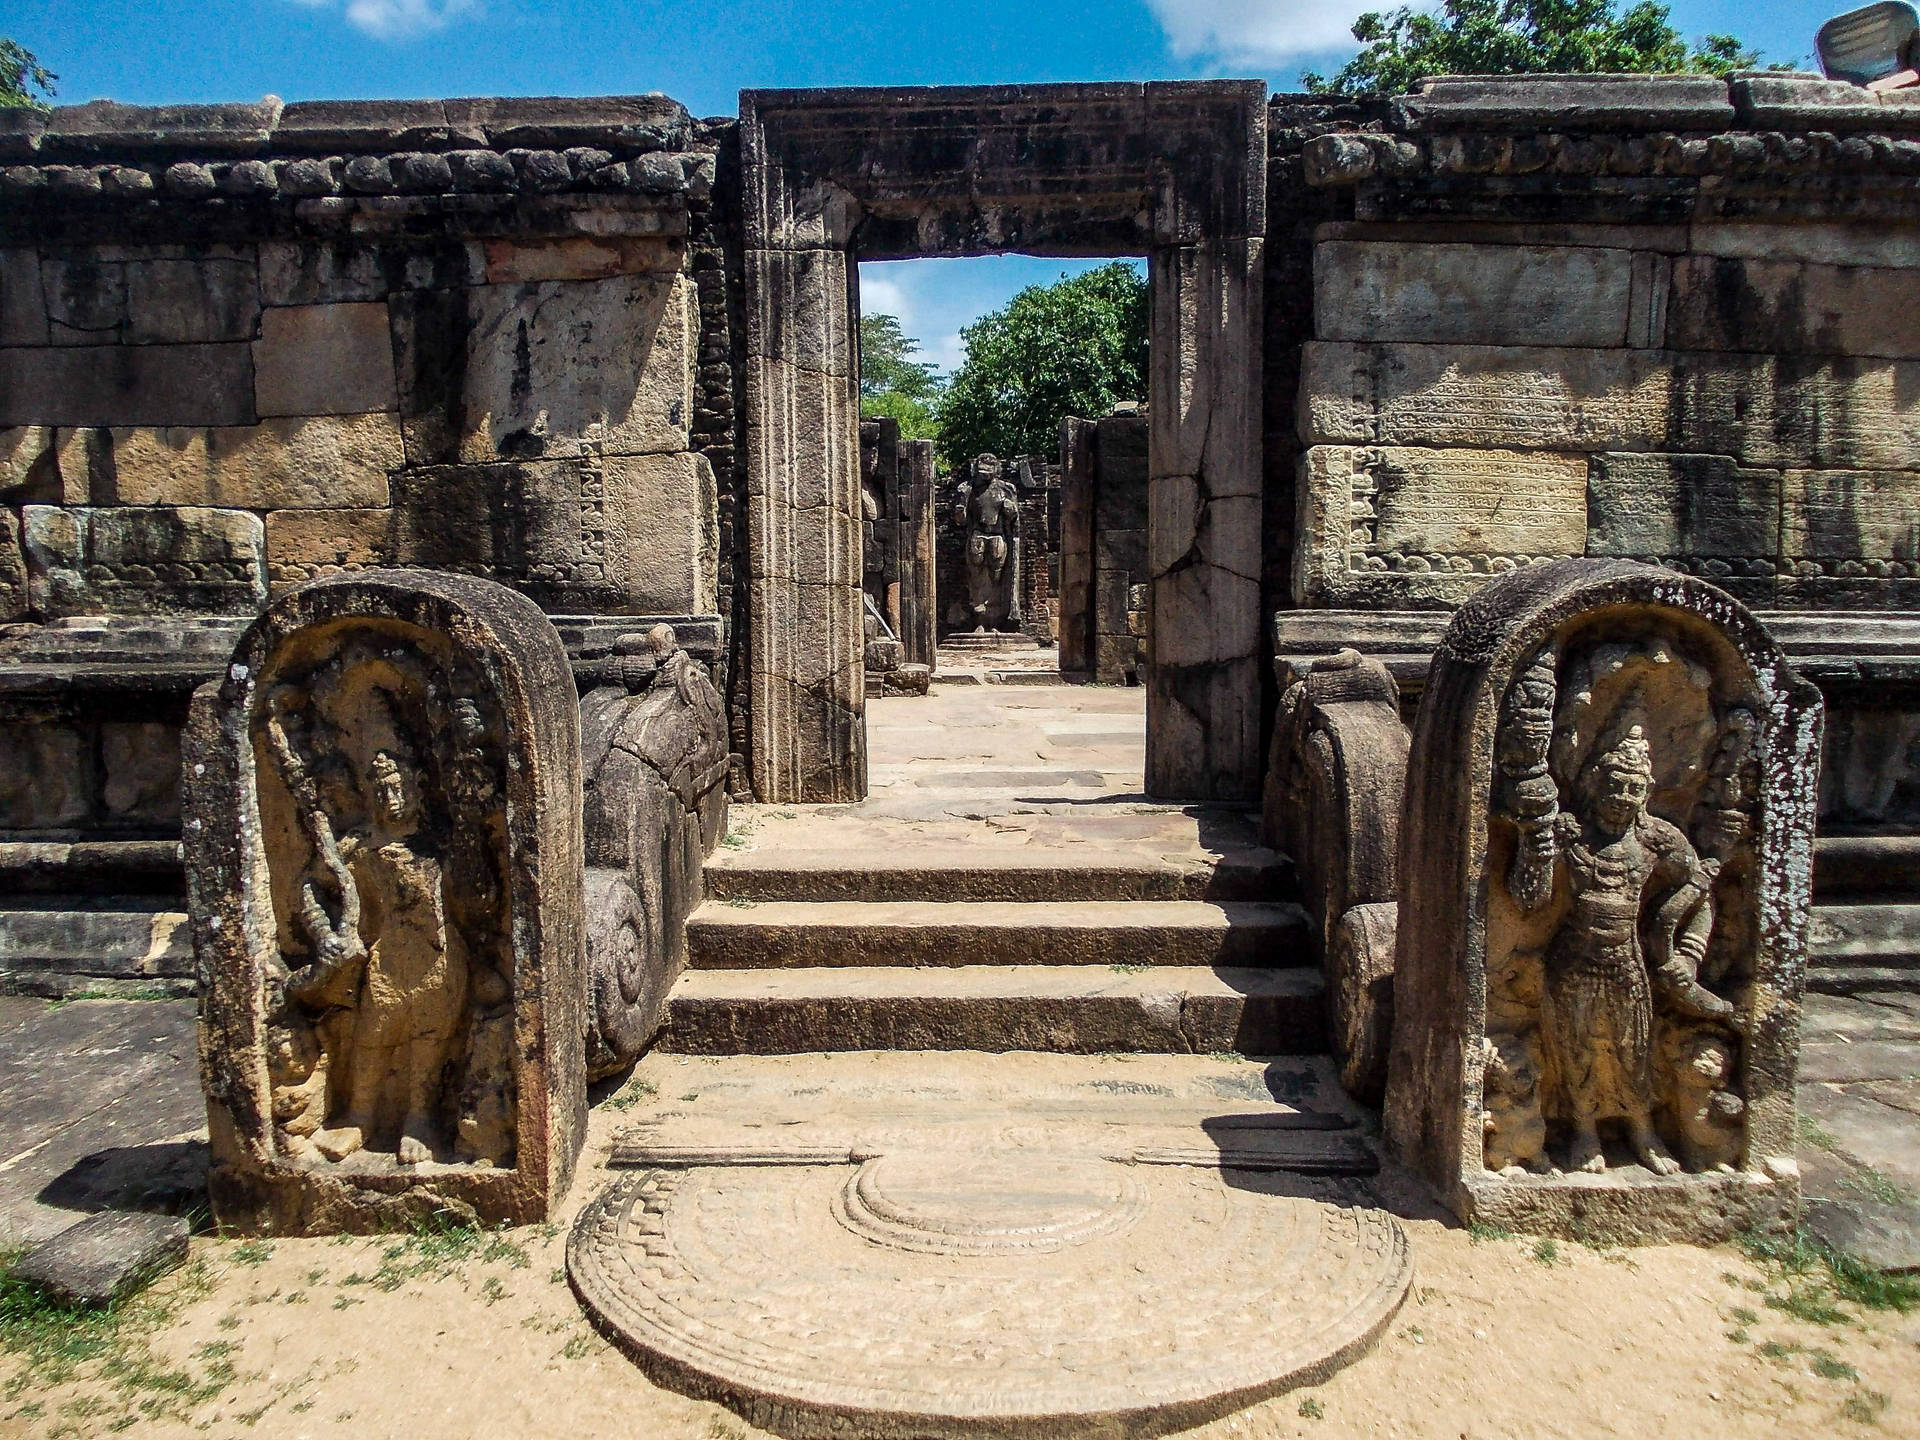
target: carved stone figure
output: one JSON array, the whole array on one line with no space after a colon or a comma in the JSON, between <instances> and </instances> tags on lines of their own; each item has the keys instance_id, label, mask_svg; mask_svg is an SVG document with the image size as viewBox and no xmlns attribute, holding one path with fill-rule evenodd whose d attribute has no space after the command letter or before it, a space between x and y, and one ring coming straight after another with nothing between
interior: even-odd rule
<instances>
[{"instance_id":1,"label":"carved stone figure","mask_svg":"<svg viewBox=\"0 0 1920 1440\"><path fill-rule=\"evenodd\" d=\"M189 894L206 997L202 1058L213 1138L212 1192L217 1218L238 1228L289 1232L376 1228L439 1211L495 1220L536 1218L564 1191L584 1119L578 727L570 669L557 635L531 603L493 583L454 576L375 571L304 586L271 609L243 636L225 680L198 693L187 736Z\"/></svg>"},{"instance_id":2,"label":"carved stone figure","mask_svg":"<svg viewBox=\"0 0 1920 1440\"><path fill-rule=\"evenodd\" d=\"M983 455L974 461L972 479L960 486L954 501L953 526L965 535L965 558L968 590L967 603L975 632L1018 631L1022 624L1019 581L1021 558L1019 501L1015 483L995 456Z\"/></svg>"},{"instance_id":3,"label":"carved stone figure","mask_svg":"<svg viewBox=\"0 0 1920 1440\"><path fill-rule=\"evenodd\" d=\"M1436 660L1415 726L1402 837L1395 987L1396 1025L1386 1108L1390 1138L1464 1217L1519 1229L1624 1239L1720 1237L1745 1225L1773 1223L1797 1206L1792 1100L1820 710L1817 692L1790 672L1770 638L1737 603L1703 583L1631 563L1568 560L1494 581L1456 615ZM1675 1202L1655 1197L1661 1183L1709 1187Z\"/></svg>"}]
</instances>

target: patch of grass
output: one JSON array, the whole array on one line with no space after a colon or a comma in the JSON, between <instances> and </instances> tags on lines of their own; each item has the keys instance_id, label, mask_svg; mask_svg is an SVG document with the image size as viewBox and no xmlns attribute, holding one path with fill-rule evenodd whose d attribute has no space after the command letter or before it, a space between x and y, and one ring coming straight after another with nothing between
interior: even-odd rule
<instances>
[{"instance_id":1,"label":"patch of grass","mask_svg":"<svg viewBox=\"0 0 1920 1440\"><path fill-rule=\"evenodd\" d=\"M1809 1367L1816 1376L1824 1379L1836 1381L1856 1381L1860 1378L1857 1369L1822 1350L1813 1352Z\"/></svg>"},{"instance_id":2,"label":"patch of grass","mask_svg":"<svg viewBox=\"0 0 1920 1440\"><path fill-rule=\"evenodd\" d=\"M1843 1186L1868 1199L1884 1205L1895 1206L1915 1204L1920 1198L1914 1190L1893 1180L1872 1166L1860 1165L1852 1168L1840 1181Z\"/></svg>"},{"instance_id":3,"label":"patch of grass","mask_svg":"<svg viewBox=\"0 0 1920 1440\"><path fill-rule=\"evenodd\" d=\"M1147 963L1117 963L1109 967L1113 973L1125 975L1140 973L1152 968Z\"/></svg>"},{"instance_id":4,"label":"patch of grass","mask_svg":"<svg viewBox=\"0 0 1920 1440\"><path fill-rule=\"evenodd\" d=\"M1842 1405L1841 1414L1846 1419L1862 1424L1877 1424L1891 1404L1890 1397L1880 1392L1863 1389L1847 1399Z\"/></svg>"},{"instance_id":5,"label":"patch of grass","mask_svg":"<svg viewBox=\"0 0 1920 1440\"><path fill-rule=\"evenodd\" d=\"M1503 1228L1475 1220L1469 1227L1469 1235L1472 1242L1476 1244L1508 1240L1512 1238L1512 1233Z\"/></svg>"},{"instance_id":6,"label":"patch of grass","mask_svg":"<svg viewBox=\"0 0 1920 1440\"><path fill-rule=\"evenodd\" d=\"M1302 1418L1317 1420L1324 1418L1324 1408L1316 1398L1308 1397L1300 1402L1296 1413Z\"/></svg>"},{"instance_id":7,"label":"patch of grass","mask_svg":"<svg viewBox=\"0 0 1920 1440\"><path fill-rule=\"evenodd\" d=\"M679 1098L680 1102L687 1103L697 1101L699 1094L697 1091L690 1091L682 1094Z\"/></svg>"},{"instance_id":8,"label":"patch of grass","mask_svg":"<svg viewBox=\"0 0 1920 1440\"><path fill-rule=\"evenodd\" d=\"M1767 1359L1778 1361L1789 1359L1800 1352L1801 1348L1797 1343L1770 1340L1757 1347L1757 1353Z\"/></svg>"},{"instance_id":9,"label":"patch of grass","mask_svg":"<svg viewBox=\"0 0 1920 1440\"><path fill-rule=\"evenodd\" d=\"M743 897L729 897L720 902L730 908L754 908L756 901Z\"/></svg>"},{"instance_id":10,"label":"patch of grass","mask_svg":"<svg viewBox=\"0 0 1920 1440\"><path fill-rule=\"evenodd\" d=\"M1743 1326L1750 1326L1759 1323L1760 1317L1758 1313L1745 1306L1735 1306L1731 1312L1731 1318Z\"/></svg>"},{"instance_id":11,"label":"patch of grass","mask_svg":"<svg viewBox=\"0 0 1920 1440\"><path fill-rule=\"evenodd\" d=\"M1244 1062L1245 1058L1244 1054L1235 1050L1220 1050L1208 1052L1208 1058L1221 1062L1231 1062L1235 1063Z\"/></svg>"},{"instance_id":12,"label":"patch of grass","mask_svg":"<svg viewBox=\"0 0 1920 1440\"><path fill-rule=\"evenodd\" d=\"M268 1241L261 1239L251 1239L236 1244L228 1253L230 1259L239 1264L250 1266L258 1266L270 1258L273 1252L273 1247Z\"/></svg>"},{"instance_id":13,"label":"patch of grass","mask_svg":"<svg viewBox=\"0 0 1920 1440\"><path fill-rule=\"evenodd\" d=\"M1750 1342L1751 1338L1750 1334L1745 1327L1741 1327L1725 1332L1726 1338L1733 1343L1742 1345Z\"/></svg>"},{"instance_id":14,"label":"patch of grass","mask_svg":"<svg viewBox=\"0 0 1920 1440\"><path fill-rule=\"evenodd\" d=\"M1572 1263L1561 1255L1557 1242L1551 1238L1544 1238L1537 1241L1529 1252L1532 1259L1544 1267L1551 1268L1562 1263Z\"/></svg>"},{"instance_id":15,"label":"patch of grass","mask_svg":"<svg viewBox=\"0 0 1920 1440\"><path fill-rule=\"evenodd\" d=\"M736 850L746 848L750 842L750 838L747 832L739 830L730 829L720 840L720 844L727 848Z\"/></svg>"},{"instance_id":16,"label":"patch of grass","mask_svg":"<svg viewBox=\"0 0 1920 1440\"><path fill-rule=\"evenodd\" d=\"M510 1297L510 1293L506 1288L504 1283L498 1276L492 1276L487 1278L482 1287L482 1295L487 1305L491 1306L499 1301Z\"/></svg>"},{"instance_id":17,"label":"patch of grass","mask_svg":"<svg viewBox=\"0 0 1920 1440\"><path fill-rule=\"evenodd\" d=\"M17 1251L0 1255L0 1350L16 1364L0 1395L11 1400L32 1389L43 1396L57 1387L78 1382L95 1382L106 1392L71 1399L60 1406L62 1414L90 1420L123 1411L106 1429L126 1429L120 1419L186 1420L190 1410L218 1396L233 1379L233 1366L224 1358L232 1342L214 1342L195 1357L206 1367L200 1373L162 1361L150 1349L146 1338L168 1325L183 1306L205 1295L213 1283L206 1264L196 1261L158 1286L104 1308L70 1309L57 1305L16 1273Z\"/></svg>"},{"instance_id":18,"label":"patch of grass","mask_svg":"<svg viewBox=\"0 0 1920 1440\"><path fill-rule=\"evenodd\" d=\"M1799 1318L1822 1324L1840 1323L1850 1318L1837 1305L1844 1302L1864 1310L1904 1313L1920 1308L1920 1277L1884 1274L1826 1246L1804 1229L1785 1237L1757 1235L1744 1236L1740 1245L1749 1258L1766 1269L1769 1283L1748 1282L1750 1288L1764 1291L1783 1285L1786 1293L1767 1293L1766 1305Z\"/></svg>"},{"instance_id":19,"label":"patch of grass","mask_svg":"<svg viewBox=\"0 0 1920 1440\"><path fill-rule=\"evenodd\" d=\"M1799 1114L1797 1118L1798 1137L1802 1144L1833 1154L1842 1153L1837 1139L1814 1119L1806 1114Z\"/></svg>"},{"instance_id":20,"label":"patch of grass","mask_svg":"<svg viewBox=\"0 0 1920 1440\"><path fill-rule=\"evenodd\" d=\"M564 1358L571 1360L583 1358L592 1351L592 1337L587 1334L576 1334L563 1345L561 1353Z\"/></svg>"},{"instance_id":21,"label":"patch of grass","mask_svg":"<svg viewBox=\"0 0 1920 1440\"><path fill-rule=\"evenodd\" d=\"M659 1086L653 1081L645 1077L635 1076L617 1092L602 1102L606 1108L623 1112L644 1100L656 1098Z\"/></svg>"}]
</instances>

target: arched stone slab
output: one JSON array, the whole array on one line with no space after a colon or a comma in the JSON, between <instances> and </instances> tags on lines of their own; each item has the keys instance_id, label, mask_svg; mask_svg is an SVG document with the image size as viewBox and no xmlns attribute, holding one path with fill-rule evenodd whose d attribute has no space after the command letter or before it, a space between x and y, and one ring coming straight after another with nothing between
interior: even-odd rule
<instances>
[{"instance_id":1,"label":"arched stone slab","mask_svg":"<svg viewBox=\"0 0 1920 1440\"><path fill-rule=\"evenodd\" d=\"M1366 1351L1398 1310L1412 1277L1405 1235L1388 1215L1306 1199L1298 1177L1191 1166L1133 1165L1085 1154L903 1151L848 1163L763 1163L638 1170L619 1179L579 1219L569 1245L569 1274L586 1308L653 1375L687 1392L726 1403L756 1425L790 1437L1150 1436L1187 1428L1296 1385L1316 1383Z\"/></svg>"},{"instance_id":2,"label":"arched stone slab","mask_svg":"<svg viewBox=\"0 0 1920 1440\"><path fill-rule=\"evenodd\" d=\"M527 599L494 582L446 573L374 571L309 583L277 602L244 633L223 678L197 691L185 737L185 859L203 1002L200 1048L212 1143L211 1194L216 1220L241 1231L286 1234L377 1230L434 1216L518 1223L541 1219L566 1191L585 1125L583 862L578 704L566 653L550 621Z\"/></svg>"},{"instance_id":3,"label":"arched stone slab","mask_svg":"<svg viewBox=\"0 0 1920 1440\"><path fill-rule=\"evenodd\" d=\"M1789 1221L1798 1207L1794 1097L1822 716L1820 697L1743 605L1703 581L1634 562L1566 559L1495 579L1458 611L1435 657L1414 729L1400 842L1394 1038L1385 1118L1391 1143L1464 1220L1600 1241L1713 1240Z\"/></svg>"}]
</instances>

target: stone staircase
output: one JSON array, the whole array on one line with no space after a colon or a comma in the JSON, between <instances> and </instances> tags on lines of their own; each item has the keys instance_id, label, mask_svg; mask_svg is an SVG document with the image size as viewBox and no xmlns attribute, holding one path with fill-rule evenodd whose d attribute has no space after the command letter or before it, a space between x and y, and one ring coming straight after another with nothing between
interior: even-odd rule
<instances>
[{"instance_id":1,"label":"stone staircase","mask_svg":"<svg viewBox=\"0 0 1920 1440\"><path fill-rule=\"evenodd\" d=\"M1810 925L1808 987L1812 992L1839 995L1894 991L1920 994L1920 836L1824 836L1816 840L1814 887L1816 901Z\"/></svg>"},{"instance_id":2,"label":"stone staircase","mask_svg":"<svg viewBox=\"0 0 1920 1440\"><path fill-rule=\"evenodd\" d=\"M194 960L177 842L156 840L126 840L64 844L0 842L0 992L60 998L76 995L189 996L194 993Z\"/></svg>"},{"instance_id":3,"label":"stone staircase","mask_svg":"<svg viewBox=\"0 0 1920 1440\"><path fill-rule=\"evenodd\" d=\"M940 1050L1299 1055L1325 1051L1321 977L1312 957L1307 917L1291 899L1292 865L1269 850L1238 850L1213 860L1110 852L1019 857L956 845L868 852L787 849L719 854L708 868L709 899L688 922L689 967L673 990L664 1050L705 1054L769 1054L865 1050Z\"/></svg>"}]
</instances>

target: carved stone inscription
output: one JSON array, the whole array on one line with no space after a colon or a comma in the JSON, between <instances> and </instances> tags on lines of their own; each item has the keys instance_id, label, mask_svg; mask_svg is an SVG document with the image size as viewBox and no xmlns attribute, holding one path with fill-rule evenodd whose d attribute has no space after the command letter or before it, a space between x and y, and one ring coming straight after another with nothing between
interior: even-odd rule
<instances>
[{"instance_id":1,"label":"carved stone inscription","mask_svg":"<svg viewBox=\"0 0 1920 1440\"><path fill-rule=\"evenodd\" d=\"M498 705L475 668L454 657L444 639L411 627L368 623L319 635L267 675L251 726L283 982L269 1019L276 1143L289 1156L339 1162L363 1150L391 1155L401 1166L429 1162L513 1165L512 972L505 866L505 765Z\"/></svg>"},{"instance_id":2,"label":"carved stone inscription","mask_svg":"<svg viewBox=\"0 0 1920 1440\"><path fill-rule=\"evenodd\" d=\"M1588 642L1563 655L1548 646L1531 659L1505 697L1497 741L1496 816L1512 829L1489 932L1486 1163L1490 1169L1606 1171L1602 1130L1615 1134L1632 1159L1658 1175L1735 1168L1744 1149L1738 1076L1742 1020L1731 999L1751 983L1751 869L1757 787L1753 696L1727 692L1677 635L1656 629L1632 639Z\"/></svg>"}]
</instances>

